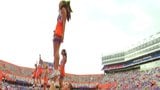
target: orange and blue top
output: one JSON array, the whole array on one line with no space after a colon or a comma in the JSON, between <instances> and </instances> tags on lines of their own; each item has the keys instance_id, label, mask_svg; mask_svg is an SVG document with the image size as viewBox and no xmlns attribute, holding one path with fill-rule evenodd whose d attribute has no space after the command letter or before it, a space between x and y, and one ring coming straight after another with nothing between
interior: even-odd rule
<instances>
[{"instance_id":1,"label":"orange and blue top","mask_svg":"<svg viewBox=\"0 0 160 90\"><path fill-rule=\"evenodd\" d=\"M59 15L57 19L57 23L55 31L55 35L62 37L63 33L63 24L62 17L59 13Z\"/></svg>"},{"instance_id":2,"label":"orange and blue top","mask_svg":"<svg viewBox=\"0 0 160 90\"><path fill-rule=\"evenodd\" d=\"M60 65L59 67L61 76L63 76L64 78L65 74L65 65Z\"/></svg>"}]
</instances>

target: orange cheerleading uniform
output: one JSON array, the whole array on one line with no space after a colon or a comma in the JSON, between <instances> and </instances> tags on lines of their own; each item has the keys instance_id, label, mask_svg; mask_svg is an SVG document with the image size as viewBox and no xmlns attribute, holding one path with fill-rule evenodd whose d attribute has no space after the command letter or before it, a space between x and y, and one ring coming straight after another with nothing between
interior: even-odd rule
<instances>
[{"instance_id":1,"label":"orange cheerleading uniform","mask_svg":"<svg viewBox=\"0 0 160 90\"><path fill-rule=\"evenodd\" d=\"M65 75L65 66L64 65L60 65L59 67L60 71L60 74L63 78Z\"/></svg>"},{"instance_id":2,"label":"orange cheerleading uniform","mask_svg":"<svg viewBox=\"0 0 160 90\"><path fill-rule=\"evenodd\" d=\"M3 77L3 73L0 69L0 83L2 81Z\"/></svg>"},{"instance_id":3,"label":"orange cheerleading uniform","mask_svg":"<svg viewBox=\"0 0 160 90\"><path fill-rule=\"evenodd\" d=\"M35 78L36 78L36 70L37 72L36 68L33 72L32 77Z\"/></svg>"},{"instance_id":4,"label":"orange cheerleading uniform","mask_svg":"<svg viewBox=\"0 0 160 90\"><path fill-rule=\"evenodd\" d=\"M38 66L36 73L36 78L40 77L42 73L42 67L40 66Z\"/></svg>"},{"instance_id":5,"label":"orange cheerleading uniform","mask_svg":"<svg viewBox=\"0 0 160 90\"><path fill-rule=\"evenodd\" d=\"M63 35L63 25L62 16L60 14L57 19L57 23L56 28L54 32L55 35L62 37Z\"/></svg>"},{"instance_id":6,"label":"orange cheerleading uniform","mask_svg":"<svg viewBox=\"0 0 160 90\"><path fill-rule=\"evenodd\" d=\"M50 79L46 76L44 76L43 81L44 79L44 84L48 85L46 84L48 84L48 79Z\"/></svg>"},{"instance_id":7,"label":"orange cheerleading uniform","mask_svg":"<svg viewBox=\"0 0 160 90\"><path fill-rule=\"evenodd\" d=\"M44 84L48 85L46 84L48 84L49 77L48 79L49 69L45 69L43 73L44 73L44 78L43 76Z\"/></svg>"}]
</instances>

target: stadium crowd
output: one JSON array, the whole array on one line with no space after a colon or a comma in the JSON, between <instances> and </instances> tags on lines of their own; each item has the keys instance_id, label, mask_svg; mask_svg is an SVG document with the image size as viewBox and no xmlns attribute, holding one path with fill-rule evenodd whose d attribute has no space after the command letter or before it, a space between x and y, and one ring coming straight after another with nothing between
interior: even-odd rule
<instances>
[{"instance_id":1,"label":"stadium crowd","mask_svg":"<svg viewBox=\"0 0 160 90\"><path fill-rule=\"evenodd\" d=\"M139 69L134 70L119 72L103 74L91 75L82 75L66 74L66 76L64 79L65 82L69 82L69 83L72 87L73 88L92 88L101 90L105 88L105 90L136 90L134 89L141 90L160 90L160 67L156 67L149 70L140 71ZM31 89L34 81L32 77L32 73L34 69L17 66L0 60L0 88L3 90L8 90L7 88L17 89L19 88L24 88L19 90L34 90L32 89Z\"/></svg>"},{"instance_id":2,"label":"stadium crowd","mask_svg":"<svg viewBox=\"0 0 160 90\"><path fill-rule=\"evenodd\" d=\"M87 75L79 75L67 74L64 80L67 82L70 82L72 86L72 87L77 88L88 88L86 87L91 88L97 88L98 83L103 79L104 75L102 74Z\"/></svg>"},{"instance_id":3,"label":"stadium crowd","mask_svg":"<svg viewBox=\"0 0 160 90\"><path fill-rule=\"evenodd\" d=\"M114 73L110 73L106 74L101 82L101 83L105 84L105 88L110 89L127 90L132 90L136 89L141 90L160 90L160 67L155 67L157 68L153 68L149 70L140 71L138 70L133 70L122 72Z\"/></svg>"}]
</instances>

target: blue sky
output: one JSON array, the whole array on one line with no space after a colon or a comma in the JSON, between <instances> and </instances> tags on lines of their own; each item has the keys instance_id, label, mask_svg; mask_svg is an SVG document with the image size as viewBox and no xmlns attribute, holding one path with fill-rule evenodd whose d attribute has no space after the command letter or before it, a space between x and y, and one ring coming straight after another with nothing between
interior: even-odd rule
<instances>
[{"instance_id":1,"label":"blue sky","mask_svg":"<svg viewBox=\"0 0 160 90\"><path fill-rule=\"evenodd\" d=\"M61 49L64 48L68 51L68 61L66 65L66 72L76 74L90 74L103 73L101 70L102 67L101 62L101 56L125 50L130 46L148 37L153 34L157 33L160 29L159 23L160 23L160 0L97 0L71 0L71 4L73 11L71 21L66 24L66 30L64 42L62 45ZM53 46L52 39L53 31L55 27L56 23L56 19L58 14L58 4L59 0L0 0L0 43L0 59L22 66L30 67L34 67L34 65L38 59L40 54L45 61L53 62Z\"/></svg>"}]
</instances>

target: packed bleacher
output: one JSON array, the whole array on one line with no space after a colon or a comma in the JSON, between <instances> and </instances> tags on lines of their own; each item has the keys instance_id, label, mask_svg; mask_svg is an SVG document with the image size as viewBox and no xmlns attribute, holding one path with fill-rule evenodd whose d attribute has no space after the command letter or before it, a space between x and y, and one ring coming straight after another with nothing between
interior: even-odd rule
<instances>
[{"instance_id":1,"label":"packed bleacher","mask_svg":"<svg viewBox=\"0 0 160 90\"><path fill-rule=\"evenodd\" d=\"M31 73L33 72L33 68L31 68L19 66L6 62L2 60L0 60L0 70L4 71L4 72L9 74L13 74L17 76L31 77Z\"/></svg>"},{"instance_id":2,"label":"packed bleacher","mask_svg":"<svg viewBox=\"0 0 160 90\"><path fill-rule=\"evenodd\" d=\"M111 73L106 74L101 82L103 85L104 83L104 87L108 89L112 89L125 90L131 90L135 89L142 90L160 90L160 67L155 67L157 68L151 68L153 69L142 71L137 70L139 69L135 70L132 70L123 72Z\"/></svg>"},{"instance_id":3,"label":"packed bleacher","mask_svg":"<svg viewBox=\"0 0 160 90\"><path fill-rule=\"evenodd\" d=\"M69 82L71 84L72 88L83 88L85 90L84 88L91 88L96 90L98 88L100 90L105 88L105 90L136 90L134 89L140 90L144 89L149 90L160 90L160 67L156 67L149 70L140 71L139 69L126 71L120 72L111 73L103 74L83 75L67 74L66 75L64 79L65 82ZM25 90L30 90L32 87L33 82L32 73L34 69L32 68L21 67L4 61L0 60L0 79L3 84L0 84L1 86L1 88L15 88L13 89L22 88L28 88Z\"/></svg>"},{"instance_id":4,"label":"packed bleacher","mask_svg":"<svg viewBox=\"0 0 160 90\"><path fill-rule=\"evenodd\" d=\"M0 60L0 78L1 78L0 80L1 84L0 88L3 90L11 90L8 88L14 89L25 88L31 86L32 86L33 81L31 77L31 74L33 70L32 68L22 67L6 62L2 60Z\"/></svg>"},{"instance_id":5,"label":"packed bleacher","mask_svg":"<svg viewBox=\"0 0 160 90\"><path fill-rule=\"evenodd\" d=\"M72 85L72 87L77 88L97 88L98 83L103 79L104 75L103 74L99 74L87 75L80 75L68 74L66 75L64 80L67 82L70 82Z\"/></svg>"}]
</instances>

